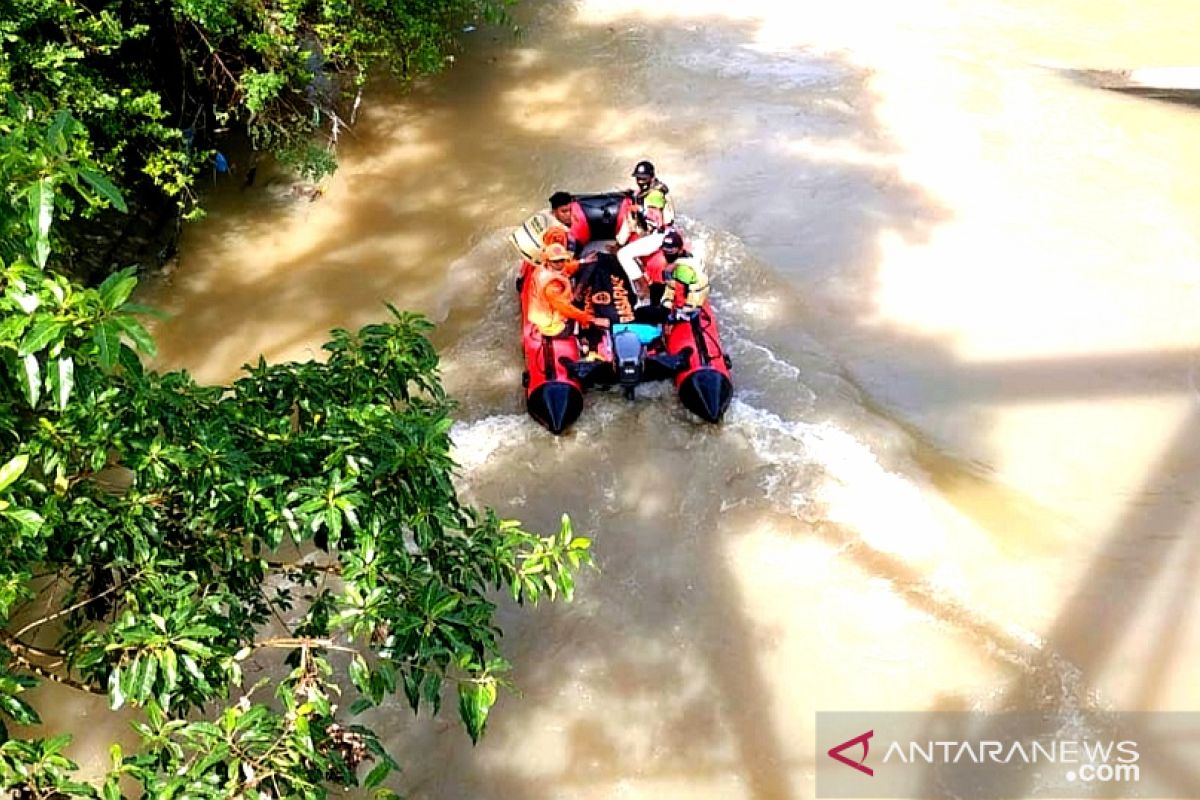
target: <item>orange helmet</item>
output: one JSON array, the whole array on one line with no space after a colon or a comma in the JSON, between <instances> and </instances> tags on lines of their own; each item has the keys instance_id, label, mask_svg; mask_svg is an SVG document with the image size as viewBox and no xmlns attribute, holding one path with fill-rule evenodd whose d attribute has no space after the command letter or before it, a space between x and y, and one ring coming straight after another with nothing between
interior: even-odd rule
<instances>
[{"instance_id":1,"label":"orange helmet","mask_svg":"<svg viewBox=\"0 0 1200 800\"><path fill-rule=\"evenodd\" d=\"M567 261L571 259L571 255L564 245L557 243L551 243L546 246L543 251L546 262L556 262Z\"/></svg>"},{"instance_id":2,"label":"orange helmet","mask_svg":"<svg viewBox=\"0 0 1200 800\"><path fill-rule=\"evenodd\" d=\"M565 248L568 242L568 233L564 228L558 227L551 227L544 232L543 237L543 245L559 244Z\"/></svg>"}]
</instances>

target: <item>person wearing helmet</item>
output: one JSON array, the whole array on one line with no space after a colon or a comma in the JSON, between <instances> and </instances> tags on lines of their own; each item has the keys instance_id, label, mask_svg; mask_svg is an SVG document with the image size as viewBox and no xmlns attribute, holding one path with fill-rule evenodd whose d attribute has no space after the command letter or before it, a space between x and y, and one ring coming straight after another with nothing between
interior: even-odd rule
<instances>
[{"instance_id":1,"label":"person wearing helmet","mask_svg":"<svg viewBox=\"0 0 1200 800\"><path fill-rule=\"evenodd\" d=\"M674 319L689 319L696 314L708 299L710 288L709 280L700 260L686 250L682 237L676 231L671 231L664 235L660 249L668 265L664 275L666 285L661 303ZM673 311L678 300L682 300L680 307Z\"/></svg>"},{"instance_id":2,"label":"person wearing helmet","mask_svg":"<svg viewBox=\"0 0 1200 800\"><path fill-rule=\"evenodd\" d=\"M644 213L650 205L648 201L653 193L661 195L661 207L666 226L674 223L675 215L673 205L669 196L669 189L666 184L657 178L654 165L649 161L641 161L636 164L631 176L636 180L637 188L634 193L634 204Z\"/></svg>"},{"instance_id":3,"label":"person wearing helmet","mask_svg":"<svg viewBox=\"0 0 1200 800\"><path fill-rule=\"evenodd\" d=\"M545 247L552 244L557 244L565 248L569 249L569 234L565 228L557 226L552 226L545 231L542 237L543 245L543 256Z\"/></svg>"},{"instance_id":4,"label":"person wearing helmet","mask_svg":"<svg viewBox=\"0 0 1200 800\"><path fill-rule=\"evenodd\" d=\"M590 241L590 230L584 210L569 192L557 191L550 196L549 201L552 216L555 222L567 230L569 238L568 247L572 252L578 254L581 248Z\"/></svg>"},{"instance_id":5,"label":"person wearing helmet","mask_svg":"<svg viewBox=\"0 0 1200 800\"><path fill-rule=\"evenodd\" d=\"M531 280L527 316L543 336L552 337L570 333L569 322L573 320L584 326L608 327L608 319L597 317L573 305L572 300L573 292L570 278L578 267L578 263L564 245L556 242L545 245L541 266L535 267Z\"/></svg>"}]
</instances>

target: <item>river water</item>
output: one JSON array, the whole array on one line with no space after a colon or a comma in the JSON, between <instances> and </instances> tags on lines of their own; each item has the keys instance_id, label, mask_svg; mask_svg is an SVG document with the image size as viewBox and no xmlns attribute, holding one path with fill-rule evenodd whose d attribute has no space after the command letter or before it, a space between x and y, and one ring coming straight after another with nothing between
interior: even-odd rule
<instances>
[{"instance_id":1,"label":"river water","mask_svg":"<svg viewBox=\"0 0 1200 800\"><path fill-rule=\"evenodd\" d=\"M816 710L1072 707L1191 710L1200 699L1200 617L1192 588L1200 561L1196 506L1200 468L1200 115L1195 109L1098 91L1062 69L1200 64L1200 6L1180 0L919 0L908 3L586 0L523 5L520 37L475 30L451 71L404 94L375 86L341 148L342 167L317 202L297 202L276 186L216 185L208 220L187 230L178 269L148 288L145 299L175 315L158 328L162 367L186 367L205 380L227 380L251 358L310 358L328 330L381 319L384 300L434 317L448 385L462 404L455 439L469 497L546 530L566 511L593 540L600 569L583 577L575 604L500 613L519 694L501 698L484 741L474 749L454 719L415 718L399 703L376 719L406 768L394 784L412 798L811 798ZM553 439L523 414L513 269L504 234L559 188L588 192L626 186L631 165L652 158L709 262L738 392L723 425L709 428L684 414L668 387L642 391L636 402L594 394L572 434Z\"/></svg>"}]
</instances>

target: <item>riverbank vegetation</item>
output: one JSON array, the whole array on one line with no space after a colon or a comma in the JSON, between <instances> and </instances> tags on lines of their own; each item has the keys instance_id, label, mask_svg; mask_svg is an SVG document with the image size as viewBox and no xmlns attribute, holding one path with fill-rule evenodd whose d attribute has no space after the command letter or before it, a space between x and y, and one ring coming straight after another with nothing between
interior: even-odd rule
<instances>
[{"instance_id":1,"label":"riverbank vegetation","mask_svg":"<svg viewBox=\"0 0 1200 800\"><path fill-rule=\"evenodd\" d=\"M0 133L5 159L19 156L17 145L52 123L59 112L68 112L82 127L73 147L95 160L99 171L123 192L135 214L104 217L118 229L130 220L154 229L200 212L197 177L231 169L229 159L220 151L232 142L249 142L256 152L268 153L313 180L336 167L336 142L359 108L364 81L373 71L388 70L404 81L439 70L455 48L455 37L467 22L503 20L509 0L270 0L261 3L232 0L95 0L86 4L59 0L10 0L0 14ZM56 249L56 259L66 263L93 258L95 247L69 236ZM253 179L252 165L242 164L239 179ZM83 264L75 272L95 275L96 264Z\"/></svg>"},{"instance_id":2,"label":"riverbank vegetation","mask_svg":"<svg viewBox=\"0 0 1200 800\"><path fill-rule=\"evenodd\" d=\"M194 177L208 160L219 128L242 124L252 140L281 154L341 125L332 98L354 92L373 63L386 59L409 76L435 67L460 16L501 10L492 2L242 4L197 0L81 4L19 0L0 19L5 55L0 77L5 103L0 114L0 522L0 785L17 798L120 797L134 787L145 798L320 798L336 786L379 785L403 758L389 752L370 721L397 704L436 710L451 695L470 738L481 736L507 671L494 618L497 590L522 603L572 595L577 571L590 562L589 540L574 536L567 519L553 535L539 536L459 499L450 452L451 403L440 384L426 320L392 309L389 320L354 332L334 331L320 363L255 364L229 386L201 386L183 372L157 373L141 365L156 347L143 322L151 311L130 301L138 279L131 269L117 270L90 288L61 274L59 225L127 211L128 188L146 180L187 208ZM72 735L34 736L40 713L27 692L40 681L102 696L133 723L137 746L112 745L106 774L95 786L81 781L67 753Z\"/></svg>"},{"instance_id":3,"label":"riverbank vegetation","mask_svg":"<svg viewBox=\"0 0 1200 800\"><path fill-rule=\"evenodd\" d=\"M573 595L574 573L590 561L589 540L575 537L565 517L560 531L544 538L459 501L450 452L451 403L440 386L427 321L393 310L389 322L333 333L323 362L252 365L231 386L200 386L185 373L144 370L138 354L153 355L155 343L140 320L148 311L129 301L137 279L124 270L89 289L46 270L55 208L124 204L120 195L72 140L83 132L70 115L59 114L45 131L46 172L5 203L0 334L0 785L22 797L116 797L132 782L149 798L317 798L331 786L378 785L397 764L374 730L356 717L401 695L410 707L438 709L444 693L456 694L459 714L472 740L481 735L508 667L499 650L491 592L502 589L518 602ZM77 782L63 751L72 737L26 738L22 728L40 720L25 694L39 679L107 697L112 709L134 709L139 746L131 753L114 744L107 778L99 788Z\"/></svg>"}]
</instances>

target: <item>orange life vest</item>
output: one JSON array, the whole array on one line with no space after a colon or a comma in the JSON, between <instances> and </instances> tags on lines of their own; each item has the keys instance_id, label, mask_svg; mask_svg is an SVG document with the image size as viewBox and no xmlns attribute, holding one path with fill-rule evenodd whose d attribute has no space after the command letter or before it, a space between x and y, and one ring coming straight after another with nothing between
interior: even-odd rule
<instances>
[{"instance_id":1,"label":"orange life vest","mask_svg":"<svg viewBox=\"0 0 1200 800\"><path fill-rule=\"evenodd\" d=\"M528 310L528 318L544 336L553 336L562 332L566 325L566 317L551 304L547 296L547 289L553 284L558 284L562 292L569 298L572 291L570 281L565 275L550 268L540 267L532 273Z\"/></svg>"}]
</instances>

